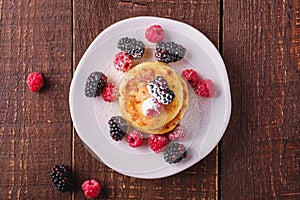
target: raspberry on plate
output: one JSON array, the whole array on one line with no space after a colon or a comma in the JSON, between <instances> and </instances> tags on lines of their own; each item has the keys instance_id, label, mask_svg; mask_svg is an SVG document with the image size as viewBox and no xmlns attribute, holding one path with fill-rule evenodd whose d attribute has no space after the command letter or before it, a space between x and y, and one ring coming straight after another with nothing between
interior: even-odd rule
<instances>
[{"instance_id":1,"label":"raspberry on plate","mask_svg":"<svg viewBox=\"0 0 300 200\"><path fill-rule=\"evenodd\" d=\"M210 79L205 79L203 80L202 80L197 84L196 89L196 94L200 96L206 97L208 98L213 96L214 94L215 89L214 85Z\"/></svg>"},{"instance_id":2,"label":"raspberry on plate","mask_svg":"<svg viewBox=\"0 0 300 200\"><path fill-rule=\"evenodd\" d=\"M148 144L151 149L156 153L162 152L165 148L169 142L168 138L164 135L150 135L150 137L148 139Z\"/></svg>"},{"instance_id":3,"label":"raspberry on plate","mask_svg":"<svg viewBox=\"0 0 300 200\"><path fill-rule=\"evenodd\" d=\"M43 87L44 83L44 79L41 73L37 72L31 72L33 73L29 73L26 80L26 83L31 91L33 92L37 92Z\"/></svg>"},{"instance_id":4,"label":"raspberry on plate","mask_svg":"<svg viewBox=\"0 0 300 200\"><path fill-rule=\"evenodd\" d=\"M108 102L112 102L116 100L117 94L115 87L115 85L110 83L106 85L102 90L101 95L104 100L104 101Z\"/></svg>"},{"instance_id":5,"label":"raspberry on plate","mask_svg":"<svg viewBox=\"0 0 300 200\"><path fill-rule=\"evenodd\" d=\"M119 53L115 55L115 58L113 62L116 69L123 72L127 72L132 66L132 60L131 56L126 53L122 51L120 52Z\"/></svg>"},{"instance_id":6,"label":"raspberry on plate","mask_svg":"<svg viewBox=\"0 0 300 200\"><path fill-rule=\"evenodd\" d=\"M98 197L99 194L101 190L101 186L99 182L93 179L91 180L87 180L82 183L81 187L84 192L85 197L89 199L92 199Z\"/></svg>"},{"instance_id":7,"label":"raspberry on plate","mask_svg":"<svg viewBox=\"0 0 300 200\"><path fill-rule=\"evenodd\" d=\"M182 73L182 75L186 81L188 81L192 87L196 87L199 82L200 82L200 78L198 74L195 70L191 69L185 69Z\"/></svg>"},{"instance_id":8,"label":"raspberry on plate","mask_svg":"<svg viewBox=\"0 0 300 200\"><path fill-rule=\"evenodd\" d=\"M144 139L142 133L138 131L135 130L133 131L129 133L128 132L127 141L129 145L130 146L134 148L140 147L143 143Z\"/></svg>"},{"instance_id":9,"label":"raspberry on plate","mask_svg":"<svg viewBox=\"0 0 300 200\"><path fill-rule=\"evenodd\" d=\"M186 134L186 130L183 126L179 125L177 125L172 131L168 133L168 138L171 142L172 141L176 139L184 139L184 138Z\"/></svg>"},{"instance_id":10,"label":"raspberry on plate","mask_svg":"<svg viewBox=\"0 0 300 200\"><path fill-rule=\"evenodd\" d=\"M150 27L146 29L145 37L149 42L156 43L162 41L164 37L164 32L163 28L159 25L154 25L150 26Z\"/></svg>"}]
</instances>

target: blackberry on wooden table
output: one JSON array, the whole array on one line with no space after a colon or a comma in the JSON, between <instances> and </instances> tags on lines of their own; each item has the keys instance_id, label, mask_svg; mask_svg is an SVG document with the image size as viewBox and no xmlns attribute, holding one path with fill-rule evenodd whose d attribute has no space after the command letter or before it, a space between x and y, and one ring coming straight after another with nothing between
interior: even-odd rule
<instances>
[{"instance_id":1,"label":"blackberry on wooden table","mask_svg":"<svg viewBox=\"0 0 300 200\"><path fill-rule=\"evenodd\" d=\"M62 192L69 191L72 189L72 173L70 169L67 166L63 165L55 165L52 169L50 173L50 174L52 181L56 186L58 190Z\"/></svg>"}]
</instances>

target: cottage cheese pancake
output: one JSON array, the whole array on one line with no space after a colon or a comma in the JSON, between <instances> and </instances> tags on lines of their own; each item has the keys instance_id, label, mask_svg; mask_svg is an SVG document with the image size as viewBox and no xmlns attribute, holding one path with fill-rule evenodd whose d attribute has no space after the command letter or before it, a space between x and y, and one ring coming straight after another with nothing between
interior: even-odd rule
<instances>
[{"instance_id":1,"label":"cottage cheese pancake","mask_svg":"<svg viewBox=\"0 0 300 200\"><path fill-rule=\"evenodd\" d=\"M180 78L175 71L166 65L160 62L145 62L136 66L127 72L125 76L122 79L119 86L119 106L122 113L125 119L134 127L144 132L147 132L145 130L153 131L159 129L170 122L178 115L181 110L184 100L184 96L182 84ZM159 115L150 117L144 114L142 107L143 102L152 96L148 93L147 85L154 80L159 76L163 76L166 81L170 89L174 92L175 96L172 102L166 105L162 105L162 109Z\"/></svg>"}]
</instances>

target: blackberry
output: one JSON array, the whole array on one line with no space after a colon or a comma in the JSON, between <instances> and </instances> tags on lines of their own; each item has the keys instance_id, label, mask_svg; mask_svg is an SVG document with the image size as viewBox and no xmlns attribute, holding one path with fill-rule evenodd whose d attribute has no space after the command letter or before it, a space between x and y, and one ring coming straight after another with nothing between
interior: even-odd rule
<instances>
[{"instance_id":1,"label":"blackberry","mask_svg":"<svg viewBox=\"0 0 300 200\"><path fill-rule=\"evenodd\" d=\"M133 58L135 59L137 58L141 58L144 52L144 47L145 49L143 42L141 41L136 40L135 38L131 38L125 37L126 38L121 38L118 42L118 43L117 47L121 50L128 54Z\"/></svg>"},{"instance_id":2,"label":"blackberry","mask_svg":"<svg viewBox=\"0 0 300 200\"><path fill-rule=\"evenodd\" d=\"M150 94L160 103L166 105L172 102L175 97L175 96L174 92L170 89L169 88L168 84L165 79L161 76L157 76L155 80L150 82L147 87L148 89L149 94Z\"/></svg>"},{"instance_id":3,"label":"blackberry","mask_svg":"<svg viewBox=\"0 0 300 200\"><path fill-rule=\"evenodd\" d=\"M169 145L168 145L165 150L164 153L164 160L170 164L178 163L179 162L184 158L186 157L187 153L185 146L179 143L173 143Z\"/></svg>"},{"instance_id":4,"label":"blackberry","mask_svg":"<svg viewBox=\"0 0 300 200\"><path fill-rule=\"evenodd\" d=\"M109 130L110 136L111 136L113 140L118 141L122 140L126 133L127 127L128 127L125 119L121 116L113 116L108 122L109 126Z\"/></svg>"},{"instance_id":5,"label":"blackberry","mask_svg":"<svg viewBox=\"0 0 300 200\"><path fill-rule=\"evenodd\" d=\"M96 72L92 72L88 77L86 81L85 87L84 91L86 96L89 97L93 97L100 96L102 90L107 83L107 78L102 72L94 71Z\"/></svg>"},{"instance_id":6,"label":"blackberry","mask_svg":"<svg viewBox=\"0 0 300 200\"><path fill-rule=\"evenodd\" d=\"M57 189L61 192L70 191L72 188L72 173L70 169L66 166L62 165L58 166L59 165L55 165L52 169L50 173L51 179L52 177L52 182L56 185Z\"/></svg>"},{"instance_id":7,"label":"blackberry","mask_svg":"<svg viewBox=\"0 0 300 200\"><path fill-rule=\"evenodd\" d=\"M180 60L184 57L186 50L184 47L174 42L170 42L166 43L164 42L160 42L156 44L156 50L155 54L156 60L160 61L165 63L176 62Z\"/></svg>"}]
</instances>

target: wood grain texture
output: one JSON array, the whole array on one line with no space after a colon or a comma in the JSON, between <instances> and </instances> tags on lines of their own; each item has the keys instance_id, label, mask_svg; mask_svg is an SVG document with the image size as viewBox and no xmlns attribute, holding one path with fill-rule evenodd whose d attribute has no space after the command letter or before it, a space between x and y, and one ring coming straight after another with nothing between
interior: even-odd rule
<instances>
[{"instance_id":1,"label":"wood grain texture","mask_svg":"<svg viewBox=\"0 0 300 200\"><path fill-rule=\"evenodd\" d=\"M99 198L104 199L217 199L217 153L215 149L207 158L183 172L174 176L162 179L152 180L147 180L132 178L122 175L110 169L93 157L85 148L77 135L75 135L74 147L74 168L77 179L78 187L85 179L94 178L102 182L104 188ZM75 54L74 66L76 66L84 52L96 36L102 31L110 25L120 20L131 17L147 15L163 17L179 20L190 24L204 33L218 46L219 30L219 1L167 1L163 0L157 1L144 0L138 1L89 1L89 4L83 1L73 1L74 11L74 50ZM77 190L74 195L74 199L84 199L82 191Z\"/></svg>"},{"instance_id":2,"label":"wood grain texture","mask_svg":"<svg viewBox=\"0 0 300 200\"><path fill-rule=\"evenodd\" d=\"M300 46L299 40L300 34L300 2L296 0L276 1L267 0L263 1L256 0L246 1L224 1L223 36L223 46L222 51L229 74L231 85L233 105L231 122L222 142L220 150L220 199L300 199L300 116L299 112L300 76L300 58L299 54Z\"/></svg>"},{"instance_id":3,"label":"wood grain texture","mask_svg":"<svg viewBox=\"0 0 300 200\"><path fill-rule=\"evenodd\" d=\"M43 0L27 1L8 1L0 0L0 96L1 100L0 107L0 158L1 162L0 181L0 199L49 199L71 199L71 193L59 194L52 185L49 173L52 165L59 163L71 165L71 142L72 126L68 106L68 92L72 74L72 44L71 3L66 1L62 2L58 0L52 1ZM25 83L27 74L34 71L42 72L46 79L46 86L38 93L31 93Z\"/></svg>"}]
</instances>

